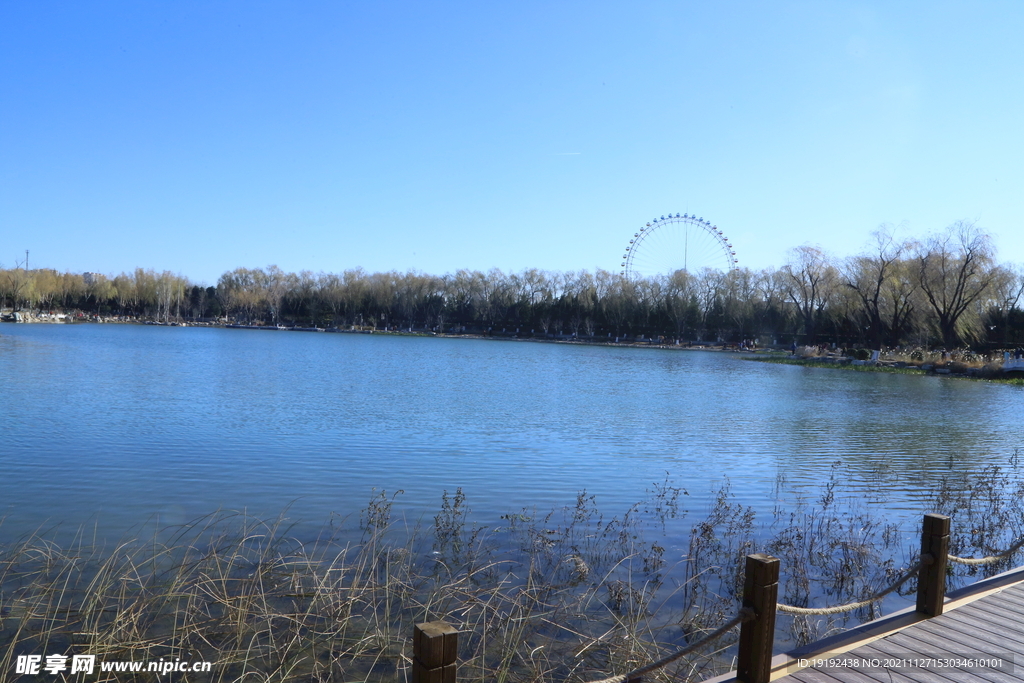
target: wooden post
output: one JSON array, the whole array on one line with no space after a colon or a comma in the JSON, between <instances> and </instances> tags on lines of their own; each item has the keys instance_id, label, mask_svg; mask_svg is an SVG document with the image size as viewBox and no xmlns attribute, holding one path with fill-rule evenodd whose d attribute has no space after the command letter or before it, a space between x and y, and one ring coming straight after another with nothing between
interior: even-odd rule
<instances>
[{"instance_id":1,"label":"wooden post","mask_svg":"<svg viewBox=\"0 0 1024 683\"><path fill-rule=\"evenodd\" d=\"M943 614L945 590L945 578L948 559L950 518L944 515L929 513L924 516L921 541L921 557L923 562L929 555L932 561L922 565L919 575L916 610L930 616L937 616Z\"/></svg>"},{"instance_id":2,"label":"wooden post","mask_svg":"<svg viewBox=\"0 0 1024 683\"><path fill-rule=\"evenodd\" d=\"M443 621L434 621L414 625L412 683L456 683L456 667L458 630Z\"/></svg>"},{"instance_id":3,"label":"wooden post","mask_svg":"<svg viewBox=\"0 0 1024 683\"><path fill-rule=\"evenodd\" d=\"M752 609L756 615L754 619L743 623L741 627L738 656L737 679L743 683L766 683L770 680L780 563L778 559L762 554L747 555L746 561L743 600L743 607Z\"/></svg>"}]
</instances>

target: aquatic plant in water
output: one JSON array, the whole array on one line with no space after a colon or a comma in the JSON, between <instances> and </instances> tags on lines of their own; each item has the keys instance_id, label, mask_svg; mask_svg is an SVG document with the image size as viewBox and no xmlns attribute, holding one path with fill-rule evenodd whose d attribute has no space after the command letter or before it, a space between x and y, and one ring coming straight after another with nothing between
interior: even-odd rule
<instances>
[{"instance_id":1,"label":"aquatic plant in water","mask_svg":"<svg viewBox=\"0 0 1024 683\"><path fill-rule=\"evenodd\" d=\"M89 543L83 535L65 548L36 535L0 547L0 677L11 677L18 654L89 653L106 660L201 659L215 663L206 681L230 681L257 674L261 680L394 680L409 675L413 623L442 618L460 629L460 680L581 681L630 670L701 637L737 613L745 554L765 551L780 558L783 571L780 600L793 605L830 605L862 599L888 584L912 562L917 534L842 500L838 462L816 501L778 509L762 521L723 484L700 515L680 508L687 492L669 478L653 484L642 502L608 518L592 495L580 491L575 504L542 513L526 508L503 515L497 524L473 523L464 492L445 493L431 528L410 527L392 515L397 493L375 492L354 529L332 523L317 538L298 538L285 520L265 521L234 513L218 513L160 534L162 540L128 539L113 546ZM953 518L952 553L985 554L1004 548L1024 531L1024 486L1015 452L1006 468L993 468L966 480L948 480L934 494L935 510ZM877 604L849 614L823 617L778 616L777 647L806 642L879 615ZM656 679L693 680L731 667L735 635L652 676ZM1005 568L1013 559L999 566L951 568L951 588Z\"/></svg>"}]
</instances>

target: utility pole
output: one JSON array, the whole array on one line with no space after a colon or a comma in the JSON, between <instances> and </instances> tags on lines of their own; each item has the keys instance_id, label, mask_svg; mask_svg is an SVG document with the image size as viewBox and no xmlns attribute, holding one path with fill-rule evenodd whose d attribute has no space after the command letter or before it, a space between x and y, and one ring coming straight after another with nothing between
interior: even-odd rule
<instances>
[{"instance_id":1,"label":"utility pole","mask_svg":"<svg viewBox=\"0 0 1024 683\"><path fill-rule=\"evenodd\" d=\"M29 269L29 251L30 250L26 249L25 270L28 271Z\"/></svg>"}]
</instances>

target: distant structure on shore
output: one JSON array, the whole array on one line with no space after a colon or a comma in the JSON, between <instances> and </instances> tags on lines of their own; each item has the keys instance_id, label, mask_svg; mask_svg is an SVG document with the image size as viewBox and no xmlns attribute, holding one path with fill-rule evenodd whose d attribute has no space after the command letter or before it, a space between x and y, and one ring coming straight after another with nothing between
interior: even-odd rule
<instances>
[{"instance_id":1,"label":"distant structure on shore","mask_svg":"<svg viewBox=\"0 0 1024 683\"><path fill-rule=\"evenodd\" d=\"M622 256L621 273L629 279L659 275L667 275L680 270L695 274L706 268L729 272L739 266L733 246L718 227L701 217L675 213L661 216L647 223L634 233Z\"/></svg>"}]
</instances>

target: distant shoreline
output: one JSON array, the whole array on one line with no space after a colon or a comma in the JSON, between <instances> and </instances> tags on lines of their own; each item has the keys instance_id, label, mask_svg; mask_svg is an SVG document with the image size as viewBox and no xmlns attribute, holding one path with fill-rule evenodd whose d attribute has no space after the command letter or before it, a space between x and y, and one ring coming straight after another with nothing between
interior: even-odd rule
<instances>
[{"instance_id":1,"label":"distant shoreline","mask_svg":"<svg viewBox=\"0 0 1024 683\"><path fill-rule=\"evenodd\" d=\"M573 337L565 335L544 335L532 334L524 336L514 333L483 334L470 332L462 333L438 332L418 330L399 330L326 328L262 325L246 325L235 323L213 322L164 322L124 319L113 317L96 319L87 317L77 318L44 315L28 315L27 319L16 322L9 320L2 321L12 324L105 324L173 327L198 327L282 332L286 331L319 333L368 334L415 337L546 343L626 348L728 352L744 354L781 354L786 352L780 348L740 349L735 343L715 342L689 342L671 343L657 339L624 340Z\"/></svg>"},{"instance_id":2,"label":"distant shoreline","mask_svg":"<svg viewBox=\"0 0 1024 683\"><path fill-rule=\"evenodd\" d=\"M947 376L966 379L985 380L1024 385L1024 372L1015 372L1007 377L999 364L969 365L956 361L910 362L889 359L873 360L861 360L835 354L803 357L791 355L791 350L781 347L740 348L736 343L714 342L669 342L657 339L581 338L568 335L523 335L507 332L487 334L475 332L458 333L423 330L391 330L335 327L329 328L270 325L249 325L221 322L163 322L118 318L53 316L31 314L17 324L110 324L173 327L200 327L281 332L288 331L295 332L361 334L413 337L542 343L620 348L729 352L739 355L745 360L781 364L897 374Z\"/></svg>"},{"instance_id":3,"label":"distant shoreline","mask_svg":"<svg viewBox=\"0 0 1024 683\"><path fill-rule=\"evenodd\" d=\"M942 363L923 363L919 365L895 361L864 361L843 357L829 356L804 358L776 355L772 357L748 357L743 360L810 367L839 369L863 372L874 372L926 376L947 376L952 378L991 381L1024 385L1024 376L1001 376L1002 369L997 370L988 366L982 367L965 366L954 362Z\"/></svg>"}]
</instances>

